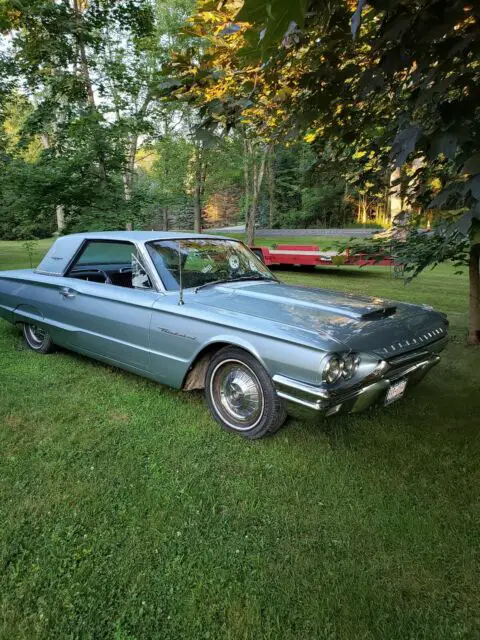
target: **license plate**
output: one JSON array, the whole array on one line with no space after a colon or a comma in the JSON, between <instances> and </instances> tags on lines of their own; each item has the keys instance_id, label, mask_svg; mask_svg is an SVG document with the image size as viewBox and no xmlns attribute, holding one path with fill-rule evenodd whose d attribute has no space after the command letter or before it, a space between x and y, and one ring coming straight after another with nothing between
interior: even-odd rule
<instances>
[{"instance_id":1,"label":"license plate","mask_svg":"<svg viewBox=\"0 0 480 640\"><path fill-rule=\"evenodd\" d=\"M387 405L403 397L407 384L407 380L401 380L392 384L387 392L385 400L385 404Z\"/></svg>"}]
</instances>

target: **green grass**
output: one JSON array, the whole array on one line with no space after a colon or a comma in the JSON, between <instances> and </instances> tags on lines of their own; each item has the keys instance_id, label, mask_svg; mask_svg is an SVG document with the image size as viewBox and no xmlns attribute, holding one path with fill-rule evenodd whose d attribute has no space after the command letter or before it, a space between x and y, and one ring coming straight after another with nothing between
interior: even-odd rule
<instances>
[{"instance_id":1,"label":"green grass","mask_svg":"<svg viewBox=\"0 0 480 640\"><path fill-rule=\"evenodd\" d=\"M51 246L53 239L49 238L37 241L32 244L31 256L24 243L16 241L0 241L0 270L5 269L28 268L37 266L43 256Z\"/></svg>"},{"instance_id":2,"label":"green grass","mask_svg":"<svg viewBox=\"0 0 480 640\"><path fill-rule=\"evenodd\" d=\"M466 347L467 280L445 265L405 286L385 269L332 269L310 273L278 271L285 281L430 303L450 314L452 340L440 365L406 398L388 408L322 421L293 419L275 437L250 444L219 429L209 417L201 395L177 392L64 351L43 357L24 349L15 329L0 322L0 638L227 639L431 639L478 638L480 633L479 564L479 479L480 351ZM17 243L0 243L0 268L30 266Z\"/></svg>"}]
</instances>

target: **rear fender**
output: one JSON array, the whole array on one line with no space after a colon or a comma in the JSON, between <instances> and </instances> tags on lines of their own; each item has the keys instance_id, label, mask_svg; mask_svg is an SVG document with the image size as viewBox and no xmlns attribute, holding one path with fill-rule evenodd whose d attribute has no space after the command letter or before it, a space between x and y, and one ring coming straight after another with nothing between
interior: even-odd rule
<instances>
[{"instance_id":1,"label":"rear fender","mask_svg":"<svg viewBox=\"0 0 480 640\"><path fill-rule=\"evenodd\" d=\"M37 324L40 326L45 326L45 319L43 313L38 309L30 305L21 304L16 307L13 311L13 322L16 324L27 324L25 323ZM46 326L43 328L47 328Z\"/></svg>"}]
</instances>

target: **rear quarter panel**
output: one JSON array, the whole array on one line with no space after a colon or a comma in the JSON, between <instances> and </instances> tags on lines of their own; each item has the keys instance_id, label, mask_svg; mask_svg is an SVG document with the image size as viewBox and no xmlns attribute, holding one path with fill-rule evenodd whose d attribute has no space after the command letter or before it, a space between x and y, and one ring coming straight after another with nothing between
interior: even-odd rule
<instances>
[{"instance_id":1,"label":"rear quarter panel","mask_svg":"<svg viewBox=\"0 0 480 640\"><path fill-rule=\"evenodd\" d=\"M47 329L55 343L64 346L69 346L72 330L62 313L60 290L62 283L58 277L46 276L36 273L32 270L19 270L15 271L0 272L0 315L10 322L15 323L33 322Z\"/></svg>"},{"instance_id":2,"label":"rear quarter panel","mask_svg":"<svg viewBox=\"0 0 480 640\"><path fill-rule=\"evenodd\" d=\"M18 305L21 300L25 300L26 287L28 286L29 279L33 274L33 270L29 269L22 270L0 271L0 317L10 322L14 322L14 310Z\"/></svg>"}]
</instances>

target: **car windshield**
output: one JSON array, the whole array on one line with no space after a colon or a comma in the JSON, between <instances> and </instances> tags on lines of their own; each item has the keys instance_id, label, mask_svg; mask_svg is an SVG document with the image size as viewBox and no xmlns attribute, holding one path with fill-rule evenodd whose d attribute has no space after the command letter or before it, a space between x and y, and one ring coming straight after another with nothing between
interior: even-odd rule
<instances>
[{"instance_id":1,"label":"car windshield","mask_svg":"<svg viewBox=\"0 0 480 640\"><path fill-rule=\"evenodd\" d=\"M178 240L161 240L148 243L147 247L157 270L167 290L178 290L180 286L180 269L183 288L195 288L218 282L228 282L238 280L260 279L275 281L274 277L260 260L246 247L238 241L218 239L180 239Z\"/></svg>"}]
</instances>

